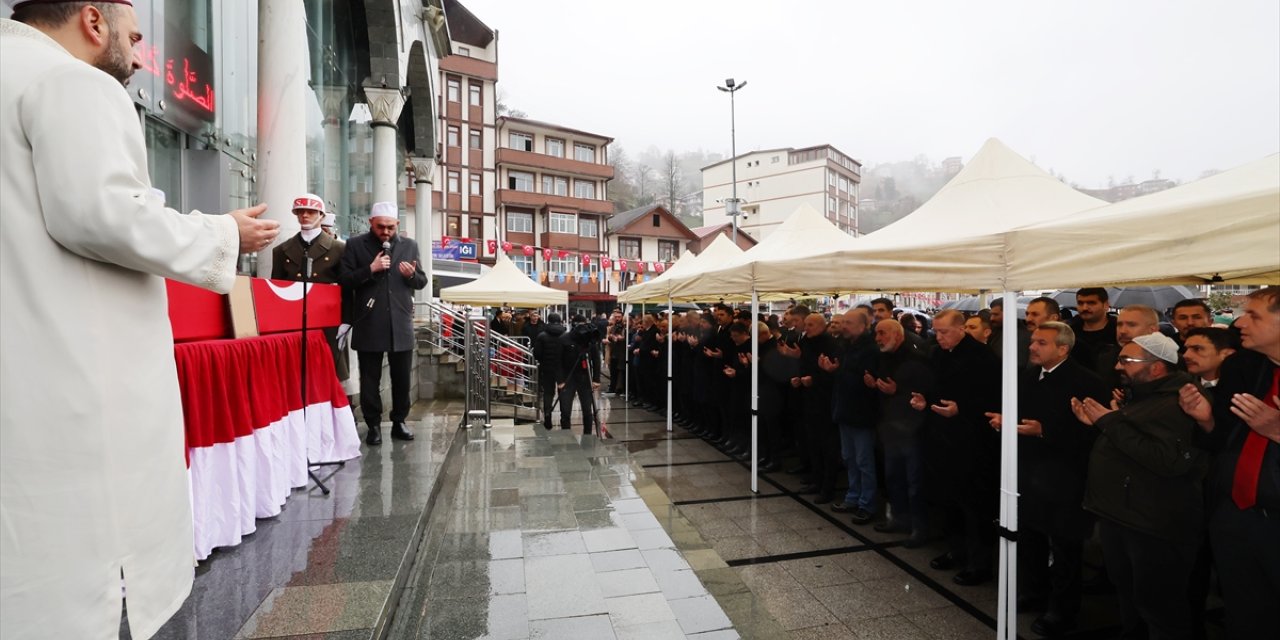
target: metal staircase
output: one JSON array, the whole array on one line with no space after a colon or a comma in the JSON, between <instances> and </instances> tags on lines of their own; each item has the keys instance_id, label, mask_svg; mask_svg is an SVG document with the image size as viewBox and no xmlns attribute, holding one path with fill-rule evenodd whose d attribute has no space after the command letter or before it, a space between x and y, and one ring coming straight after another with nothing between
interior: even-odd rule
<instances>
[{"instance_id":1,"label":"metal staircase","mask_svg":"<svg viewBox=\"0 0 1280 640\"><path fill-rule=\"evenodd\" d=\"M537 393L537 367L532 354L532 346L524 336L511 337L492 332L486 326L478 330L488 334L489 354L489 396L493 417L508 417L523 420L538 421L540 410ZM417 305L419 350L438 357L442 364L454 366L459 374L466 374L466 310L442 302L424 302Z\"/></svg>"}]
</instances>

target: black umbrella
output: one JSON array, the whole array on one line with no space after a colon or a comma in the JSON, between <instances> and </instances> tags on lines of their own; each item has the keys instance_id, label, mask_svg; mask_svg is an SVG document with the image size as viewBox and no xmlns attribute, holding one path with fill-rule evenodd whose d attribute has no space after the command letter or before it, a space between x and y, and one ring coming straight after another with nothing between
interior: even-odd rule
<instances>
[{"instance_id":1,"label":"black umbrella","mask_svg":"<svg viewBox=\"0 0 1280 640\"><path fill-rule=\"evenodd\" d=\"M982 305L978 296L970 296L950 301L949 301L940 308L945 309L954 309L969 314L973 314L985 309L989 308L990 304ZM1025 318L1025 314L1026 302L1019 301L1017 307L1017 314L1019 318ZM988 301L1000 298L999 296L991 296Z\"/></svg>"},{"instance_id":2,"label":"black umbrella","mask_svg":"<svg viewBox=\"0 0 1280 640\"><path fill-rule=\"evenodd\" d=\"M1108 287L1109 304L1113 309L1137 304L1150 306L1162 314L1179 301L1189 298L1199 298L1203 296L1193 288L1185 286L1141 286L1137 287ZM1063 289L1050 296L1063 307L1076 308L1076 289Z\"/></svg>"}]
</instances>

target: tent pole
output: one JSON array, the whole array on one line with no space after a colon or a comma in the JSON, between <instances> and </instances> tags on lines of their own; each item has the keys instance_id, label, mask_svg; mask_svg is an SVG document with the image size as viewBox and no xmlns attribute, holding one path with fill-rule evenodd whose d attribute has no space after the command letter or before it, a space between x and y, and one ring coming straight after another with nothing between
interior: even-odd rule
<instances>
[{"instance_id":1,"label":"tent pole","mask_svg":"<svg viewBox=\"0 0 1280 640\"><path fill-rule=\"evenodd\" d=\"M673 344L673 333L674 321L672 301L670 295L668 298L667 317L668 315L667 350L666 399L666 429L669 433L673 431L673 394L672 396L673 354L672 350Z\"/></svg>"},{"instance_id":2,"label":"tent pole","mask_svg":"<svg viewBox=\"0 0 1280 640\"><path fill-rule=\"evenodd\" d=\"M624 411L628 413L632 398L629 383L629 376L631 368L631 334L630 325L632 305L628 304L625 309L624 318L624 342L625 346L623 367L624 381L624 401L623 405Z\"/></svg>"},{"instance_id":3,"label":"tent pole","mask_svg":"<svg viewBox=\"0 0 1280 640\"><path fill-rule=\"evenodd\" d=\"M1017 363L1017 297L1015 292L1006 290L1002 293L1005 309L1011 310L1005 317L1002 329L1002 400L1001 461L1000 522L1002 536L1000 540L997 636L998 640L1017 640L1016 600L1017 586L1017 551L1016 534L1018 530L1017 455L1018 394Z\"/></svg>"},{"instance_id":4,"label":"tent pole","mask_svg":"<svg viewBox=\"0 0 1280 640\"><path fill-rule=\"evenodd\" d=\"M758 465L759 461L758 448L758 389L759 367L759 334L758 329L759 323L756 319L758 304L758 293L753 284L752 291L750 316L751 320L750 330L751 342L751 432L751 489L752 493L758 493Z\"/></svg>"}]
</instances>

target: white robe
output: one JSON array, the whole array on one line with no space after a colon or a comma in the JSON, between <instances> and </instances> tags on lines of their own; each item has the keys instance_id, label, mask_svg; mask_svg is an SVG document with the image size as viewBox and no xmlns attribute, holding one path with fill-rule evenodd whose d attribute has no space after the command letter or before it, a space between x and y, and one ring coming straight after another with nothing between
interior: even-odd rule
<instances>
[{"instance_id":1,"label":"white robe","mask_svg":"<svg viewBox=\"0 0 1280 640\"><path fill-rule=\"evenodd\" d=\"M148 638L179 608L190 591L194 574L192 524L184 456L184 430L163 275L225 293L233 284L239 232L230 216L184 215L165 208L151 190L139 117L125 89L109 75L77 60L53 40L26 25L0 20L0 292L0 638L117 638L124 576L133 638Z\"/></svg>"}]
</instances>

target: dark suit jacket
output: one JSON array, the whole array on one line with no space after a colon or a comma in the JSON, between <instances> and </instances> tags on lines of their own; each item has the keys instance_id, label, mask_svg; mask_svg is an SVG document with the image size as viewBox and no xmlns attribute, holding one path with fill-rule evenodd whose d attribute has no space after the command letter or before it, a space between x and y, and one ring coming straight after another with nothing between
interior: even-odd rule
<instances>
[{"instance_id":1,"label":"dark suit jacket","mask_svg":"<svg viewBox=\"0 0 1280 640\"><path fill-rule=\"evenodd\" d=\"M1020 516L1033 528L1048 533L1073 537L1085 536L1091 520L1081 508L1090 451L1098 431L1078 421L1070 408L1070 399L1090 397L1106 406L1111 402L1109 386L1074 358L1070 358L1040 380L1041 367L1029 366L1021 376L1019 390L1019 418L1038 420L1042 425L1044 437L1021 437L1019 441L1019 470ZM1005 419L1006 426L1013 427L1013 421Z\"/></svg>"},{"instance_id":2,"label":"dark suit jacket","mask_svg":"<svg viewBox=\"0 0 1280 640\"><path fill-rule=\"evenodd\" d=\"M991 427L984 413L1000 411L1001 389L1001 360L985 345L966 335L950 352L938 346L931 355L930 360L935 379L936 392L926 395L926 457L928 476L934 487L934 494L951 502L978 502L994 509L999 483L999 435ZM949 418L934 413L930 407L942 400L955 401L959 414Z\"/></svg>"},{"instance_id":3,"label":"dark suit jacket","mask_svg":"<svg viewBox=\"0 0 1280 640\"><path fill-rule=\"evenodd\" d=\"M274 248L272 254L272 279L295 281L302 281L307 256L311 257L313 262L309 282L337 285L342 257L345 251L345 243L321 231L309 248L305 248L300 232Z\"/></svg>"},{"instance_id":4,"label":"dark suit jacket","mask_svg":"<svg viewBox=\"0 0 1280 640\"><path fill-rule=\"evenodd\" d=\"M413 325L413 293L426 287L426 276L421 267L418 246L413 240L400 236L393 238L390 254L392 264L389 270L375 274L371 272L370 265L377 254L382 251L381 242L372 232L350 238L342 259L339 280L343 287L351 292L353 333L352 346L356 351L385 352L407 351L414 348ZM413 276L406 278L399 273L398 266L400 262L418 263Z\"/></svg>"}]
</instances>

